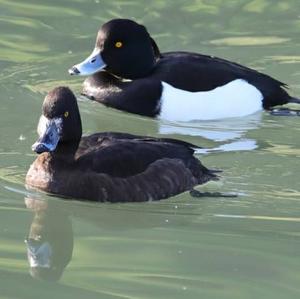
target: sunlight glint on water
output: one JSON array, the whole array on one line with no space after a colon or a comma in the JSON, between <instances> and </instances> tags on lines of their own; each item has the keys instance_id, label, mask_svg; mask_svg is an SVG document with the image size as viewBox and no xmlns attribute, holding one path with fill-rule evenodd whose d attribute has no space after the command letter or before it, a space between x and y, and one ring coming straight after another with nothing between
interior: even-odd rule
<instances>
[{"instance_id":1,"label":"sunlight glint on water","mask_svg":"<svg viewBox=\"0 0 300 299\"><path fill-rule=\"evenodd\" d=\"M164 201L138 204L97 204L66 201L37 192L29 192L24 186L25 173L35 156L31 151L31 146L37 138L36 127L45 93L56 85L69 85L79 96L82 78L69 77L67 71L69 67L86 56L90 51L100 24L117 16L135 19L146 26L163 51L178 50L196 51L226 58L267 73L291 86L291 94L300 97L299 51L299 16L300 3L289 1L190 1L94 1L46 0L12 1L0 0L0 87L1 91L0 128L0 298L173 298L236 298L291 299L300 297L300 243L299 236L300 192L299 173L300 123L298 118L278 118L260 113L241 119L212 122L170 123L122 113L88 101L80 97L79 102L85 133L108 130L130 132L136 134L175 137L203 146L197 155L208 167L223 170L221 181L210 183L200 189L206 191L233 192L239 194L238 198L224 199L193 199L186 193ZM55 245L56 258L64 271L58 283L34 280L30 276L24 239L40 230ZM73 256L69 264L66 258L73 249Z\"/></svg>"}]
</instances>

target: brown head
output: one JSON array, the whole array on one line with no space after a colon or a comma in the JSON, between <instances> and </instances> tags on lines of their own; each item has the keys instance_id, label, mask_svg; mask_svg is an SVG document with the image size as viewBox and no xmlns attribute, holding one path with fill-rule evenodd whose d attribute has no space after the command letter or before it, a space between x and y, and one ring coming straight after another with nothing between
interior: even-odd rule
<instances>
[{"instance_id":1,"label":"brown head","mask_svg":"<svg viewBox=\"0 0 300 299\"><path fill-rule=\"evenodd\" d=\"M42 108L42 114L40 118L37 130L39 135L37 142L33 144L32 148L36 153L51 152L55 151L59 145L78 145L82 134L82 128L80 115L76 98L71 90L67 87L56 87L48 93L44 100Z\"/></svg>"}]
</instances>

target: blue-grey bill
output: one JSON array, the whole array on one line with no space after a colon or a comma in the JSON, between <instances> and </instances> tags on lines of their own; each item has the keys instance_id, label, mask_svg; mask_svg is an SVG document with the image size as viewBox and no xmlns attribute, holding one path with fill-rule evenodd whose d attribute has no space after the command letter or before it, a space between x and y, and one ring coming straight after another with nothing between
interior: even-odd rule
<instances>
[{"instance_id":1,"label":"blue-grey bill","mask_svg":"<svg viewBox=\"0 0 300 299\"><path fill-rule=\"evenodd\" d=\"M101 56L100 50L99 48L95 48L89 57L87 57L84 61L80 63L75 65L71 68L68 71L70 75L80 75L84 76L87 75L91 75L101 70L106 67L106 65Z\"/></svg>"},{"instance_id":2,"label":"blue-grey bill","mask_svg":"<svg viewBox=\"0 0 300 299\"><path fill-rule=\"evenodd\" d=\"M46 117L42 115L39 122L38 126L38 130L39 138L32 146L32 150L39 154L43 153L44 152L50 152L55 150L57 146L60 139L60 135L62 128L62 119L60 118L49 119Z\"/></svg>"}]
</instances>

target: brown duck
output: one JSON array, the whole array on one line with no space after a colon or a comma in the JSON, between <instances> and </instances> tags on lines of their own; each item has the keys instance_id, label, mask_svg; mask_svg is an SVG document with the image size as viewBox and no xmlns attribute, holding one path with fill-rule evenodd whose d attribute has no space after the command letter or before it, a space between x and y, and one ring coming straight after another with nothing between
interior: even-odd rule
<instances>
[{"instance_id":1,"label":"brown duck","mask_svg":"<svg viewBox=\"0 0 300 299\"><path fill-rule=\"evenodd\" d=\"M193 156L195 146L186 142L174 139L145 137L123 133L109 132L98 133L82 137L82 128L80 114L75 96L68 87L58 87L47 93L42 108L42 115L39 120L38 129L39 139L31 148L39 155L30 167L26 177L26 185L41 190L59 195L75 198L104 202L136 202L163 199L191 189L196 185L202 184L208 181L217 179L215 172L204 167L198 159Z\"/></svg>"}]
</instances>

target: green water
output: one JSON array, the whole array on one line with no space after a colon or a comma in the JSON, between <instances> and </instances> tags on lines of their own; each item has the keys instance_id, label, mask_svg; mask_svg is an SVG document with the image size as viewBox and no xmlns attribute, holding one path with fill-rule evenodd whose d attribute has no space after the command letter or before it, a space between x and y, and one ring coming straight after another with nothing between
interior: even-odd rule
<instances>
[{"instance_id":1,"label":"green water","mask_svg":"<svg viewBox=\"0 0 300 299\"><path fill-rule=\"evenodd\" d=\"M233 60L265 72L289 84L291 93L300 97L300 30L300 1L253 0L173 1L43 0L0 0L0 137L0 298L178 298L279 298L300 298L300 188L299 178L300 138L300 118L273 117L263 113L239 120L189 123L167 123L119 112L79 98L85 133L108 130L154 135L163 134L192 142L215 150L197 154L208 167L223 169L222 180L217 183L210 183L201 189L208 191L234 191L240 196L233 199L193 199L186 193L160 202L132 204L97 204L63 200L36 193L36 201L23 185L27 169L35 157L30 148L36 137L36 128L44 95L49 89L58 85L68 85L79 94L83 78L68 77L67 70L71 65L82 60L92 50L97 29L103 22L116 17L132 18L146 25L162 51L185 50L207 53ZM67 243L74 238L73 257L58 283L31 279L24 240L38 220L56 244L60 259L72 249Z\"/></svg>"}]
</instances>

